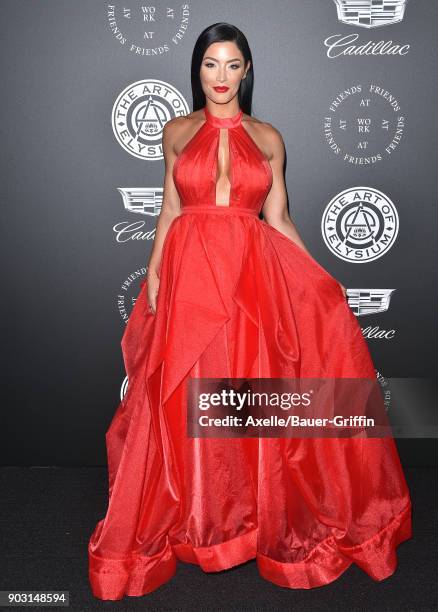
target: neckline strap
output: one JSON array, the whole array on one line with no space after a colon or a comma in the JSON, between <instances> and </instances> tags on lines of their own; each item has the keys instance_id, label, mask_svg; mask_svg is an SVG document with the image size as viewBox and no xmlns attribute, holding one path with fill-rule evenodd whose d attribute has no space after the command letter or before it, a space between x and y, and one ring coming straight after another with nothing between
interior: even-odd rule
<instances>
[{"instance_id":1,"label":"neckline strap","mask_svg":"<svg viewBox=\"0 0 438 612\"><path fill-rule=\"evenodd\" d=\"M203 108L207 123L215 127L222 128L232 128L236 127L241 124L242 114L243 116L243 111L241 108L238 113L231 117L222 118L212 114L205 105L204 110Z\"/></svg>"}]
</instances>

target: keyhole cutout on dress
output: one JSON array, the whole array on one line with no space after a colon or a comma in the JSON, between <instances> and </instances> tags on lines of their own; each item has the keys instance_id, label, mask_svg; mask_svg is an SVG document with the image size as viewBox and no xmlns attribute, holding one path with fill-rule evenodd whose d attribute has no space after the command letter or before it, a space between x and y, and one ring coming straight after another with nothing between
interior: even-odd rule
<instances>
[{"instance_id":1,"label":"keyhole cutout on dress","mask_svg":"<svg viewBox=\"0 0 438 612\"><path fill-rule=\"evenodd\" d=\"M230 204L231 181L229 177L231 173L229 144L228 128L220 128L219 133L219 140L217 157L216 170L215 202L217 206L229 206Z\"/></svg>"}]
</instances>

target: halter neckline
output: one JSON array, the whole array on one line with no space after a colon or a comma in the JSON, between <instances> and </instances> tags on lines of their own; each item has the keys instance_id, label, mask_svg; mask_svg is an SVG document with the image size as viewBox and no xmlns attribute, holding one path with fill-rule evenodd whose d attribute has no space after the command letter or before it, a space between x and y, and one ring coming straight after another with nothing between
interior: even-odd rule
<instances>
[{"instance_id":1,"label":"halter neckline","mask_svg":"<svg viewBox=\"0 0 438 612\"><path fill-rule=\"evenodd\" d=\"M243 110L241 108L238 113L231 117L222 118L214 115L205 106L203 110L208 123L215 127L222 128L232 128L236 127L241 124L241 119L243 114Z\"/></svg>"}]
</instances>

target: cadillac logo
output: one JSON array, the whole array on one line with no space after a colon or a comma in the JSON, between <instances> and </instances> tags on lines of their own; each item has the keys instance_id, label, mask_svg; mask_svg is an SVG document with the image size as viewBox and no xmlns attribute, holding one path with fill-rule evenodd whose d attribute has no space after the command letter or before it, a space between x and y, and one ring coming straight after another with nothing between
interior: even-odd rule
<instances>
[{"instance_id":1,"label":"cadillac logo","mask_svg":"<svg viewBox=\"0 0 438 612\"><path fill-rule=\"evenodd\" d=\"M117 189L122 196L125 211L146 217L157 217L160 213L162 205L163 195L163 187L119 187ZM155 227L149 230L146 226L146 221L142 219L134 221L124 221L116 223L113 227L117 243L125 243L129 241L148 240L153 240L155 236Z\"/></svg>"},{"instance_id":2,"label":"cadillac logo","mask_svg":"<svg viewBox=\"0 0 438 612\"><path fill-rule=\"evenodd\" d=\"M324 211L321 227L323 238L328 248L339 258L352 263L364 263L378 259L386 253L393 245L398 233L399 222L397 210L391 200L383 193L374 188L366 187L354 187L342 191L331 200Z\"/></svg>"},{"instance_id":3,"label":"cadillac logo","mask_svg":"<svg viewBox=\"0 0 438 612\"><path fill-rule=\"evenodd\" d=\"M337 12L338 20L344 23L367 28L372 28L400 22L403 18L407 0L334 0L337 8Z\"/></svg>"},{"instance_id":4,"label":"cadillac logo","mask_svg":"<svg viewBox=\"0 0 438 612\"><path fill-rule=\"evenodd\" d=\"M348 303L353 312L357 316L369 315L388 311L391 297L395 289L376 289L354 288L347 288Z\"/></svg>"},{"instance_id":5,"label":"cadillac logo","mask_svg":"<svg viewBox=\"0 0 438 612\"><path fill-rule=\"evenodd\" d=\"M121 187L117 189L122 196L124 209L130 212L145 215L156 217L160 214L161 210L163 195L163 187L142 187L138 188L132 187Z\"/></svg>"}]
</instances>

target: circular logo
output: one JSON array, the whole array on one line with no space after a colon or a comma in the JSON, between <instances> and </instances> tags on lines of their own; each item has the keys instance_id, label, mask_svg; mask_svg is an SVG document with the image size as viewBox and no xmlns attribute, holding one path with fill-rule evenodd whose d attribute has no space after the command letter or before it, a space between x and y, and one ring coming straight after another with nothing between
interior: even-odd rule
<instances>
[{"instance_id":1,"label":"circular logo","mask_svg":"<svg viewBox=\"0 0 438 612\"><path fill-rule=\"evenodd\" d=\"M162 135L164 126L168 121L176 116L185 115L190 112L186 101L179 91L166 82L154 79L146 79L130 84L120 93L113 106L111 119L114 135L121 146L130 154L141 159L152 160L163 160Z\"/></svg>"},{"instance_id":2,"label":"circular logo","mask_svg":"<svg viewBox=\"0 0 438 612\"><path fill-rule=\"evenodd\" d=\"M403 140L405 131L406 118L401 108L401 104L394 94L380 84L372 83L357 83L346 88L338 93L330 102L329 107L323 119L323 132L324 138L333 153L350 166L361 167L374 165L393 154Z\"/></svg>"},{"instance_id":3,"label":"circular logo","mask_svg":"<svg viewBox=\"0 0 438 612\"><path fill-rule=\"evenodd\" d=\"M181 49L180 45L186 36L190 36L191 8L189 4L173 0L168 0L164 3L154 3L148 4L133 0L122 0L122 2L108 4L103 9L106 13L109 28L118 43L138 58L143 57L150 61L163 56L174 48Z\"/></svg>"},{"instance_id":4,"label":"circular logo","mask_svg":"<svg viewBox=\"0 0 438 612\"><path fill-rule=\"evenodd\" d=\"M375 188L365 187L353 187L343 191L331 200L324 211L321 226L323 238L328 248L339 258L354 263L364 263L378 259L386 253L393 245L398 233L399 221L397 211L392 201L383 193Z\"/></svg>"},{"instance_id":5,"label":"circular logo","mask_svg":"<svg viewBox=\"0 0 438 612\"><path fill-rule=\"evenodd\" d=\"M127 325L130 315L136 303L137 298L141 291L146 275L148 269L142 266L126 277L121 286L117 298L117 308L122 319Z\"/></svg>"}]
</instances>

